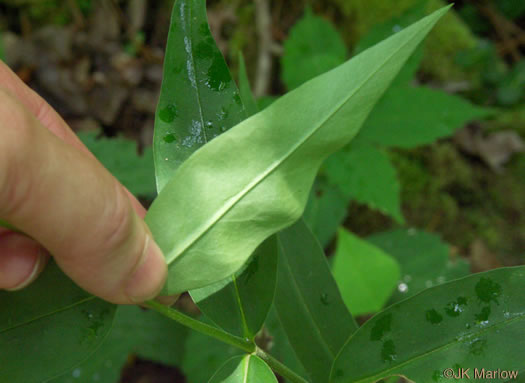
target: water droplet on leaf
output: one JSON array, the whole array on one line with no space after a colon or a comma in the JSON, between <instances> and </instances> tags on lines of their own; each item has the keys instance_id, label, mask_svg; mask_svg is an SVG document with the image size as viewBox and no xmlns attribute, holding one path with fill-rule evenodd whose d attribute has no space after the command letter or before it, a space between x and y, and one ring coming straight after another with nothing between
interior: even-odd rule
<instances>
[{"instance_id":1,"label":"water droplet on leaf","mask_svg":"<svg viewBox=\"0 0 525 383\"><path fill-rule=\"evenodd\" d=\"M174 134L173 133L169 133L164 136L163 139L166 143L172 143L176 141L176 138Z\"/></svg>"},{"instance_id":2,"label":"water droplet on leaf","mask_svg":"<svg viewBox=\"0 0 525 383\"><path fill-rule=\"evenodd\" d=\"M168 123L169 123L173 122L178 115L175 105L168 105L159 111L159 117L163 122Z\"/></svg>"}]
</instances>

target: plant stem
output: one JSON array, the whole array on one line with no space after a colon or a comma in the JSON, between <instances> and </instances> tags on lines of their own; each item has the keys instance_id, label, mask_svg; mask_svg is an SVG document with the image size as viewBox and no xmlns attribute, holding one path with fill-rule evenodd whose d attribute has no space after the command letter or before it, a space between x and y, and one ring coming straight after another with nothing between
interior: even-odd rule
<instances>
[{"instance_id":1,"label":"plant stem","mask_svg":"<svg viewBox=\"0 0 525 383\"><path fill-rule=\"evenodd\" d=\"M170 308L155 301L150 300L144 303L145 306L187 327L238 348L248 353L252 353L256 355L266 362L272 369L275 372L292 383L309 383L276 359L259 348L252 341L235 336L224 331L204 323L180 312L180 311Z\"/></svg>"},{"instance_id":2,"label":"plant stem","mask_svg":"<svg viewBox=\"0 0 525 383\"><path fill-rule=\"evenodd\" d=\"M155 301L146 301L145 306L185 326L238 348L248 353L252 353L256 351L256 346L252 341L235 336L224 331L195 319L176 310L163 305Z\"/></svg>"},{"instance_id":3,"label":"plant stem","mask_svg":"<svg viewBox=\"0 0 525 383\"><path fill-rule=\"evenodd\" d=\"M255 354L267 363L271 367L273 371L277 373L288 381L292 383L309 383L305 379L298 375L293 371L273 357L258 347L257 346Z\"/></svg>"}]
</instances>

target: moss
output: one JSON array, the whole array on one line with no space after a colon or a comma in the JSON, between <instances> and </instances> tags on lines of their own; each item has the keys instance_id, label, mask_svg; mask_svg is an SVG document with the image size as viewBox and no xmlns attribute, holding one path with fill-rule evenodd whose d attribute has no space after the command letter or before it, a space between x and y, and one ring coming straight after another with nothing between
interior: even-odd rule
<instances>
[{"instance_id":1,"label":"moss","mask_svg":"<svg viewBox=\"0 0 525 383\"><path fill-rule=\"evenodd\" d=\"M412 150L399 150L392 153L391 157L398 171L402 187L403 212L409 224L423 229L440 232L447 241L459 247L465 255L473 240L480 239L492 250L504 256L504 264L517 264L519 255L525 244L525 217L521 212L525 210L525 155L517 156L509 163L505 172L501 174L496 174L482 163L463 156L451 142L441 142L424 148Z\"/></svg>"},{"instance_id":2,"label":"moss","mask_svg":"<svg viewBox=\"0 0 525 383\"><path fill-rule=\"evenodd\" d=\"M476 46L476 38L466 25L452 9L438 24L429 36L425 44L425 56L422 63L422 69L436 79L444 81L456 81L470 79L470 75L454 62L454 57L460 52L467 49L471 49ZM422 1L418 0L399 0L395 2L388 2L381 0L330 0L341 8L346 18L345 23L346 40L354 44L375 25L386 21L394 17L399 16ZM445 5L443 0L429 0L428 5L428 12L433 11Z\"/></svg>"}]
</instances>

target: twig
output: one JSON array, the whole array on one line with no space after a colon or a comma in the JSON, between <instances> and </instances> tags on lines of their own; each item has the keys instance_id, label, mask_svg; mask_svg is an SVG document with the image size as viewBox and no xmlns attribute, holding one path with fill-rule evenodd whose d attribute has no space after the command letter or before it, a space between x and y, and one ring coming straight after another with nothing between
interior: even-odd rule
<instances>
[{"instance_id":1,"label":"twig","mask_svg":"<svg viewBox=\"0 0 525 383\"><path fill-rule=\"evenodd\" d=\"M72 15L75 22L76 26L83 28L85 24L85 20L83 15L76 1L72 0L67 0L68 8L69 6Z\"/></svg>"},{"instance_id":2,"label":"twig","mask_svg":"<svg viewBox=\"0 0 525 383\"><path fill-rule=\"evenodd\" d=\"M272 51L274 46L272 36L272 30L270 8L268 0L255 0L256 10L256 20L257 32L259 40L259 48L256 77L254 87L254 92L256 97L260 97L268 93L271 78L272 66Z\"/></svg>"},{"instance_id":3,"label":"twig","mask_svg":"<svg viewBox=\"0 0 525 383\"><path fill-rule=\"evenodd\" d=\"M499 37L501 41L500 46L500 53L503 54L509 53L515 63L521 60L521 54L519 48L521 45L525 45L525 32L516 25L504 17L490 4L482 4L477 6L482 14L486 17L493 26L496 33Z\"/></svg>"}]
</instances>

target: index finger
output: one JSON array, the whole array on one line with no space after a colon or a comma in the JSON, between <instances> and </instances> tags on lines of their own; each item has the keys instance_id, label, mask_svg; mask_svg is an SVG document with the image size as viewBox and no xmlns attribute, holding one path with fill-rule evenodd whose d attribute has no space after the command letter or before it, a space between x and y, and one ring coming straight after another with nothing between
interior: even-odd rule
<instances>
[{"instance_id":1,"label":"index finger","mask_svg":"<svg viewBox=\"0 0 525 383\"><path fill-rule=\"evenodd\" d=\"M39 95L22 81L4 62L0 60L0 85L12 93L40 122L45 127L55 135L67 143L94 158L94 156L80 140L56 111ZM147 212L137 199L126 189L128 195L135 210L142 219Z\"/></svg>"}]
</instances>

